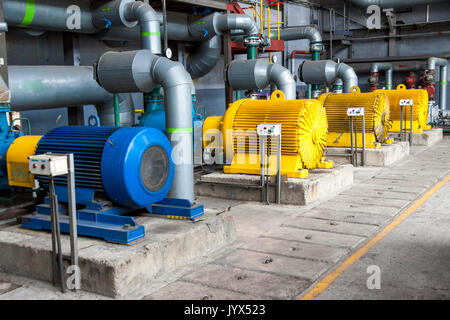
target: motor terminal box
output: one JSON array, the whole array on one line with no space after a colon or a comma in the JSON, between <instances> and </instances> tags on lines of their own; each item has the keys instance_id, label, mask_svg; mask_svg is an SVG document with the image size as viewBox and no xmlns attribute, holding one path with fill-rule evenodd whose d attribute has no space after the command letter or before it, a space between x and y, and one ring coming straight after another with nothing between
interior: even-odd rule
<instances>
[{"instance_id":1,"label":"motor terminal box","mask_svg":"<svg viewBox=\"0 0 450 320\"><path fill-rule=\"evenodd\" d=\"M68 174L68 159L66 155L44 154L40 155L29 156L29 169L30 173L35 175L52 176L57 176L61 175Z\"/></svg>"},{"instance_id":2,"label":"motor terminal box","mask_svg":"<svg viewBox=\"0 0 450 320\"><path fill-rule=\"evenodd\" d=\"M261 124L257 126L257 132L258 136L280 136L281 134L281 124Z\"/></svg>"},{"instance_id":3,"label":"motor terminal box","mask_svg":"<svg viewBox=\"0 0 450 320\"><path fill-rule=\"evenodd\" d=\"M364 108L348 108L347 110L347 114L349 117L362 116L364 115Z\"/></svg>"},{"instance_id":4,"label":"motor terminal box","mask_svg":"<svg viewBox=\"0 0 450 320\"><path fill-rule=\"evenodd\" d=\"M411 99L401 99L399 102L400 106L412 106L413 104L413 100Z\"/></svg>"}]
</instances>

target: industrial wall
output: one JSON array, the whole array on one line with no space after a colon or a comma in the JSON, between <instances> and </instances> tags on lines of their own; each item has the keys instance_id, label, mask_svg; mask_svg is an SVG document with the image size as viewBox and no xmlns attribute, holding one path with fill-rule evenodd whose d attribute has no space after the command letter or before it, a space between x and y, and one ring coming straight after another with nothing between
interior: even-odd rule
<instances>
[{"instance_id":1,"label":"industrial wall","mask_svg":"<svg viewBox=\"0 0 450 320\"><path fill-rule=\"evenodd\" d=\"M78 35L74 37L55 32L33 32L15 28L11 28L7 34L8 54L9 65L72 65L92 65L103 52L111 50L125 51L138 48L138 43L102 41L88 35ZM197 111L207 116L224 114L225 106L225 97L223 77L224 62L222 58L210 73L204 77L195 81L198 99ZM438 35L428 35L416 38L400 38L396 40L396 55L402 56L421 55L438 55L450 50L450 37L448 33ZM326 42L326 36L330 29L329 16L326 10L320 15L317 10L312 10L308 7L298 4L287 4L284 10L285 27L308 25L312 23L318 24L323 33ZM333 58L349 59L388 57L388 39L366 41L353 41L351 47L337 46L333 48ZM68 123L68 117L66 108L22 112L23 116L27 117L32 121L32 134L42 134L51 129ZM399 13L397 19L399 23L409 24L427 21L426 6L420 6ZM309 50L309 40L300 40L286 43L285 55L277 54L279 63L283 63L286 67L290 67L290 54L292 50ZM428 17L429 22L447 20L450 16L450 3L438 3L430 6ZM354 22L350 23L350 31L361 29L367 15L363 8L351 7L350 11ZM321 1L325 6L330 7L334 5L336 12L342 13L342 1ZM364 90L368 90L370 86L367 82L368 74L360 74L360 87ZM84 120L96 112L94 106L84 106ZM343 19L337 13L335 27L335 33L343 29ZM296 74L300 63L310 56L298 56L292 68ZM142 94L135 94L134 98L135 108L142 108ZM402 81L406 74L394 73L394 86ZM301 93L305 92L306 85L297 79L298 89ZM417 29L422 28L428 24L418 24ZM276 18L276 11L272 10L271 16ZM366 31L367 36L371 36L372 32ZM439 85L435 87L439 95ZM328 58L326 52L322 59Z\"/></svg>"}]
</instances>

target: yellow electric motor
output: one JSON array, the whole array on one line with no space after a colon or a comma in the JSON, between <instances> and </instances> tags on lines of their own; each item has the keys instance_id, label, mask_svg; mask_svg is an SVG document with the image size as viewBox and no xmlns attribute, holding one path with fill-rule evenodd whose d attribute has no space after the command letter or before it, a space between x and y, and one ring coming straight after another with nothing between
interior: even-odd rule
<instances>
[{"instance_id":1,"label":"yellow electric motor","mask_svg":"<svg viewBox=\"0 0 450 320\"><path fill-rule=\"evenodd\" d=\"M389 102L387 96L382 92L361 93L359 87L352 87L350 93L345 93L337 94L329 93L321 95L318 99L325 108L328 120L328 126L327 147L351 147L350 119L347 113L349 108L364 108L365 124L365 148L380 148L381 143L389 142L387 139L389 123ZM358 147L362 149L362 117L355 117L354 126L358 128L356 138Z\"/></svg>"},{"instance_id":2,"label":"yellow electric motor","mask_svg":"<svg viewBox=\"0 0 450 320\"><path fill-rule=\"evenodd\" d=\"M28 157L34 155L41 136L23 136L14 140L14 141L9 148L7 154L7 160L8 182L10 186L30 188L35 188L35 182L34 175L29 173L29 164Z\"/></svg>"},{"instance_id":3,"label":"yellow electric motor","mask_svg":"<svg viewBox=\"0 0 450 320\"><path fill-rule=\"evenodd\" d=\"M224 167L224 173L260 174L259 140L256 129L259 124L281 124L281 174L294 178L304 178L309 174L307 169L322 168L331 168L333 163L324 161L323 155L328 127L326 114L320 103L316 100L286 100L282 91L274 91L270 100L261 100L245 99L234 102L227 110L224 117L210 117L206 119L203 129L204 147L216 149L225 147L225 156L232 164ZM270 157L269 172L274 175L276 171L276 155L274 151Z\"/></svg>"},{"instance_id":4,"label":"yellow electric motor","mask_svg":"<svg viewBox=\"0 0 450 320\"><path fill-rule=\"evenodd\" d=\"M425 129L431 129L427 126L428 114L428 94L426 90L422 89L406 89L404 84L398 85L396 90L376 90L375 92L385 93L389 100L390 108L390 119L391 125L390 132L400 132L400 122L401 114L400 99L409 99L413 100L413 132L421 133ZM404 120L403 123L403 128L410 129L410 107L405 107L403 113Z\"/></svg>"}]
</instances>

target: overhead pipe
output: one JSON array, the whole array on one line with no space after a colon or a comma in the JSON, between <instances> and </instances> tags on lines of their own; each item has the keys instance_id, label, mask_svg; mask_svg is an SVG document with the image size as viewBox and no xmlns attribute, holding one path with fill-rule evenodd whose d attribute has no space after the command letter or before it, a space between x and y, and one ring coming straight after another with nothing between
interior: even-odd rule
<instances>
[{"instance_id":1,"label":"overhead pipe","mask_svg":"<svg viewBox=\"0 0 450 320\"><path fill-rule=\"evenodd\" d=\"M98 33L99 29L93 24L93 15L89 1L76 1L76 3L72 0L38 0L34 1L20 0L3 0L3 12L5 21L11 26L20 27L27 27L37 29L72 32L89 33ZM74 4L80 9L80 25L76 26L77 19L69 20L67 19L76 12L67 10L71 8L75 9Z\"/></svg>"},{"instance_id":2,"label":"overhead pipe","mask_svg":"<svg viewBox=\"0 0 450 320\"><path fill-rule=\"evenodd\" d=\"M98 80L101 86L111 93L128 92L149 92L159 83L164 89L164 103L166 111L166 133L173 147L172 159L175 165L173 184L167 198L186 199L192 204L194 200L193 148L192 99L193 82L189 74L180 63L152 54L150 50L139 50L127 52L107 52L100 57L97 66Z\"/></svg>"},{"instance_id":3,"label":"overhead pipe","mask_svg":"<svg viewBox=\"0 0 450 320\"><path fill-rule=\"evenodd\" d=\"M85 105L95 105L102 125L110 126L114 125L114 102L113 95L100 86L94 77L94 71L92 66L15 66L13 65L8 67L9 85L11 96L11 109L18 112L32 110L82 106ZM129 94L122 93L119 98L123 101L120 105L120 121L123 126L130 126L134 125L134 111L132 99Z\"/></svg>"},{"instance_id":4,"label":"overhead pipe","mask_svg":"<svg viewBox=\"0 0 450 320\"><path fill-rule=\"evenodd\" d=\"M331 60L321 60L319 61L304 61L299 68L299 77L301 81L310 84L331 84L335 82L338 77L343 80L343 92L348 93L353 86L358 86L358 78L353 68L346 64L342 63L337 63Z\"/></svg>"},{"instance_id":5,"label":"overhead pipe","mask_svg":"<svg viewBox=\"0 0 450 320\"><path fill-rule=\"evenodd\" d=\"M323 46L322 37L318 29L312 26L301 26L297 27L293 27L282 29L278 35L278 31L271 32L271 39L278 39L286 41L305 39L309 39L310 43L311 60L315 61L320 60L320 54L323 50ZM317 95L319 91L318 85L313 85L311 93L311 86L308 85L308 98L311 98L312 95Z\"/></svg>"},{"instance_id":6,"label":"overhead pipe","mask_svg":"<svg viewBox=\"0 0 450 320\"><path fill-rule=\"evenodd\" d=\"M279 64L272 64L264 59L255 59L253 60L235 60L231 62L226 66L224 75L225 81L229 86L235 90L253 90L258 91L264 89L270 84L275 84L279 90L283 91L286 99L291 100L296 99L296 83L290 71Z\"/></svg>"},{"instance_id":7,"label":"overhead pipe","mask_svg":"<svg viewBox=\"0 0 450 320\"><path fill-rule=\"evenodd\" d=\"M371 5L376 5L383 8L399 8L415 6L420 5L426 5L434 3L445 2L445 0L351 0L352 3L358 6L366 8L370 6Z\"/></svg>"},{"instance_id":8,"label":"overhead pipe","mask_svg":"<svg viewBox=\"0 0 450 320\"><path fill-rule=\"evenodd\" d=\"M448 63L447 59L440 58L434 57L430 57L427 62L427 68L426 73L429 72L432 76L432 81L434 86L435 80L435 76L436 66L440 66L440 80L439 101L439 106L441 110L446 110L447 98L447 84L448 74L447 76L448 68Z\"/></svg>"},{"instance_id":9,"label":"overhead pipe","mask_svg":"<svg viewBox=\"0 0 450 320\"><path fill-rule=\"evenodd\" d=\"M104 104L112 100L113 96L98 84L94 77L94 72L92 67L86 66L79 67L73 66L18 66L10 65L8 67L9 85L11 93L11 108L15 111L23 111L37 109L45 109L76 106L94 104Z\"/></svg>"},{"instance_id":10,"label":"overhead pipe","mask_svg":"<svg viewBox=\"0 0 450 320\"><path fill-rule=\"evenodd\" d=\"M379 85L379 72L381 71L385 71L385 85L387 89L388 90L392 90L393 84L393 68L391 63L374 63L371 65L370 72L369 83L371 84L371 88L370 91L374 91L378 89Z\"/></svg>"}]
</instances>

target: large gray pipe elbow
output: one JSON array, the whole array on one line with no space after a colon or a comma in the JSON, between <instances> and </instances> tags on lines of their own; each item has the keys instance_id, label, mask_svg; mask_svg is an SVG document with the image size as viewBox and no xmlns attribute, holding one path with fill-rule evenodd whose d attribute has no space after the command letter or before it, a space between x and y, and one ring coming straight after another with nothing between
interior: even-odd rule
<instances>
[{"instance_id":1,"label":"large gray pipe elbow","mask_svg":"<svg viewBox=\"0 0 450 320\"><path fill-rule=\"evenodd\" d=\"M331 84L338 78L342 79L344 83L344 92L350 92L351 87L358 86L358 78L353 68L343 63L337 63L331 60L322 60L318 61L306 61L300 65L299 70L299 74L300 80L308 84Z\"/></svg>"},{"instance_id":2,"label":"large gray pipe elbow","mask_svg":"<svg viewBox=\"0 0 450 320\"><path fill-rule=\"evenodd\" d=\"M224 32L234 30L241 30L246 36L258 34L258 28L255 21L250 17L244 14L218 13L214 13L209 15L201 17L197 17L189 16L189 33L194 38L202 40L208 40L217 35L222 35Z\"/></svg>"},{"instance_id":3,"label":"large gray pipe elbow","mask_svg":"<svg viewBox=\"0 0 450 320\"><path fill-rule=\"evenodd\" d=\"M189 73L193 79L196 79L202 77L210 72L215 66L220 58L221 54L222 44L222 40L220 36L217 35L210 39L211 40L201 42L197 48L194 53L189 56L186 63L186 68Z\"/></svg>"},{"instance_id":4,"label":"large gray pipe elbow","mask_svg":"<svg viewBox=\"0 0 450 320\"><path fill-rule=\"evenodd\" d=\"M322 37L319 31L315 27L309 26L301 26L297 27L293 27L282 29L279 36L280 40L290 41L293 40L308 39L310 42L310 47L311 51L322 51ZM277 31L271 32L271 39L278 39L278 35Z\"/></svg>"},{"instance_id":5,"label":"large gray pipe elbow","mask_svg":"<svg viewBox=\"0 0 450 320\"><path fill-rule=\"evenodd\" d=\"M271 83L276 84L278 88L284 92L286 99L292 100L296 98L296 84L291 73L285 68L280 65L270 64L267 60L259 59L255 59L251 60L234 60L226 66L224 75L226 83L235 90L261 90L265 88Z\"/></svg>"},{"instance_id":6,"label":"large gray pipe elbow","mask_svg":"<svg viewBox=\"0 0 450 320\"><path fill-rule=\"evenodd\" d=\"M150 50L140 50L125 52L107 52L99 59L97 67L98 81L106 90L113 93L120 92L149 92L159 83L164 89L164 103L166 111L166 133L173 147L172 159L175 165L173 183L167 197L190 200L191 204L194 200L193 148L192 97L193 82L189 74L180 63L152 54Z\"/></svg>"},{"instance_id":7,"label":"large gray pipe elbow","mask_svg":"<svg viewBox=\"0 0 450 320\"><path fill-rule=\"evenodd\" d=\"M230 14L227 13L215 16L214 22L214 26L216 33L221 34L226 31L231 30L243 30L245 35L255 35L259 33L258 28L255 21L250 17L246 15L242 14Z\"/></svg>"},{"instance_id":8,"label":"large gray pipe elbow","mask_svg":"<svg viewBox=\"0 0 450 320\"><path fill-rule=\"evenodd\" d=\"M292 100L296 99L296 83L291 72L286 68L278 64L269 64L268 69L268 82L276 85L278 89L284 93L287 100Z\"/></svg>"},{"instance_id":9,"label":"large gray pipe elbow","mask_svg":"<svg viewBox=\"0 0 450 320\"><path fill-rule=\"evenodd\" d=\"M356 73L354 69L348 65L344 63L337 63L336 66L336 78L338 78L342 79L343 83L343 88L344 92L348 93L352 87L357 86L358 86L358 78Z\"/></svg>"},{"instance_id":10,"label":"large gray pipe elbow","mask_svg":"<svg viewBox=\"0 0 450 320\"><path fill-rule=\"evenodd\" d=\"M147 3L141 2L135 2L133 1L128 3L124 6L123 13L124 18L129 22L138 21L140 26L142 48L151 50L153 54L162 54L161 41L161 35L160 20L158 15L154 9Z\"/></svg>"},{"instance_id":11,"label":"large gray pipe elbow","mask_svg":"<svg viewBox=\"0 0 450 320\"><path fill-rule=\"evenodd\" d=\"M445 110L446 110L447 100L447 90L448 74L447 76L448 70L448 63L447 59L440 58L434 57L430 57L427 62L427 69L430 70L436 70L436 66L440 66L440 80L439 99L439 103L440 109Z\"/></svg>"},{"instance_id":12,"label":"large gray pipe elbow","mask_svg":"<svg viewBox=\"0 0 450 320\"><path fill-rule=\"evenodd\" d=\"M381 71L385 71L386 82L386 86L388 90L392 90L393 84L393 67L391 63L374 63L371 65L370 72L373 73L378 73Z\"/></svg>"}]
</instances>

